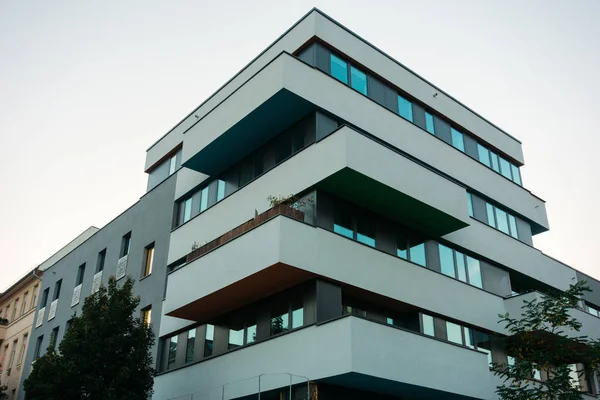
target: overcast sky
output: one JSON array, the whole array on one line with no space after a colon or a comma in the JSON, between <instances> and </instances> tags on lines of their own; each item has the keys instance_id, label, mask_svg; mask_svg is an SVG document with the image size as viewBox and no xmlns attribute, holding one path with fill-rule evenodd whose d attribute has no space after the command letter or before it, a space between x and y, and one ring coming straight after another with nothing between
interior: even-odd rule
<instances>
[{"instance_id":1,"label":"overcast sky","mask_svg":"<svg viewBox=\"0 0 600 400\"><path fill-rule=\"evenodd\" d=\"M534 244L542 251L600 279L596 251L600 221L596 204L600 186L597 170L600 104L600 0L474 0L266 1L59 1L0 0L0 249L0 291L30 270L91 225L102 227L145 193L146 177L143 171L145 150L307 12L314 5L523 142L526 166L521 170L525 187L547 201L551 231L534 237Z\"/></svg>"}]
</instances>

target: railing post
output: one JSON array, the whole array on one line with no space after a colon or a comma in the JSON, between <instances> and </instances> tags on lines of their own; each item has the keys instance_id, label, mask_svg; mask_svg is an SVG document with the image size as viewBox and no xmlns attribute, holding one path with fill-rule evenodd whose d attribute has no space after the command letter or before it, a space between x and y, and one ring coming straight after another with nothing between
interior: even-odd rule
<instances>
[{"instance_id":1,"label":"railing post","mask_svg":"<svg viewBox=\"0 0 600 400\"><path fill-rule=\"evenodd\" d=\"M288 374L290 375L290 379L289 394L288 400L292 400L292 374Z\"/></svg>"}]
</instances>

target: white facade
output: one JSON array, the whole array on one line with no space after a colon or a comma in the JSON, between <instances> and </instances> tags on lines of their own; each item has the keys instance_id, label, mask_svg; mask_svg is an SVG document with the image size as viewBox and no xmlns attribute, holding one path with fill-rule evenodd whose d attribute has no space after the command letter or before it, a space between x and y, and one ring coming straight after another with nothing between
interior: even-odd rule
<instances>
[{"instance_id":1,"label":"white facade","mask_svg":"<svg viewBox=\"0 0 600 400\"><path fill-rule=\"evenodd\" d=\"M307 399L307 391L319 390L319 398L403 398L494 399L498 380L489 369L489 361L506 362L507 354L495 347L494 338L508 333L498 321L498 314L518 314L523 301L550 287L563 290L580 277L578 272L531 247L531 236L550 229L544 202L518 183L515 170L525 163L520 142L317 10L312 10L288 31L147 151L146 168L149 172L180 150L182 168L176 172L174 228L170 236L168 259L169 271L158 336L161 348L154 400L185 399L199 400L243 398L261 395L263 399L288 398L291 384L292 399ZM354 66L370 90L383 81L382 93L405 96L411 104L409 118L403 116L399 98L394 110L348 83L341 82L326 64L332 55L342 55L351 81ZM292 194L311 200L296 205L304 214L263 216L272 208L267 196L286 196ZM599 336L600 318L586 311L600 306L592 295L575 314L583 322L582 335ZM513 166L511 172L483 164L481 145ZM455 134L449 127L464 134L463 149L443 137L442 128ZM599 393L597 377L591 376L589 391ZM418 120L430 117L433 132ZM442 252L450 250L450 270ZM490 205L498 209L490 222Z\"/></svg>"}]
</instances>

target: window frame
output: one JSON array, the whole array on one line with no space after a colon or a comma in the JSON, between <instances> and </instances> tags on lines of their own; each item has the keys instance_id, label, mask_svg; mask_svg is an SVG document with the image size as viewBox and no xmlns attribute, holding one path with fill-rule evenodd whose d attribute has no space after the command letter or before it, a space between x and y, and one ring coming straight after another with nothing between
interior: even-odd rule
<instances>
[{"instance_id":1,"label":"window frame","mask_svg":"<svg viewBox=\"0 0 600 400\"><path fill-rule=\"evenodd\" d=\"M144 278L152 274L155 251L155 242L152 242L144 248L143 266L142 271L141 278Z\"/></svg>"}]
</instances>

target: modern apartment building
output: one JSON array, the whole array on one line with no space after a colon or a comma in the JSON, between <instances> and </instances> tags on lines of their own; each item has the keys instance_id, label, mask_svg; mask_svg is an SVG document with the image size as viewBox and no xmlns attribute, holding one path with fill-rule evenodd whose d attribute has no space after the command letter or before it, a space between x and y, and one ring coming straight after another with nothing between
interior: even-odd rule
<instances>
[{"instance_id":1,"label":"modern apartment building","mask_svg":"<svg viewBox=\"0 0 600 400\"><path fill-rule=\"evenodd\" d=\"M574 312L584 325L581 334L600 337L600 282L548 256L533 247L532 237L549 229L544 201L530 192L520 176L524 160L520 142L315 8L147 150L148 191L137 203L55 264L44 276L41 299L25 367L62 337L71 315L108 275L134 276L144 318L150 317L159 339L154 351L157 371L153 400L269 399L496 399L494 388L499 382L488 369L491 362L509 362L510 356L494 340L508 332L498 322L498 313L518 314L523 303L552 288L565 290L573 281L586 280L593 290ZM599 393L597 372L590 371L578 384L586 393ZM293 195L292 207L268 200Z\"/></svg>"}]
</instances>

